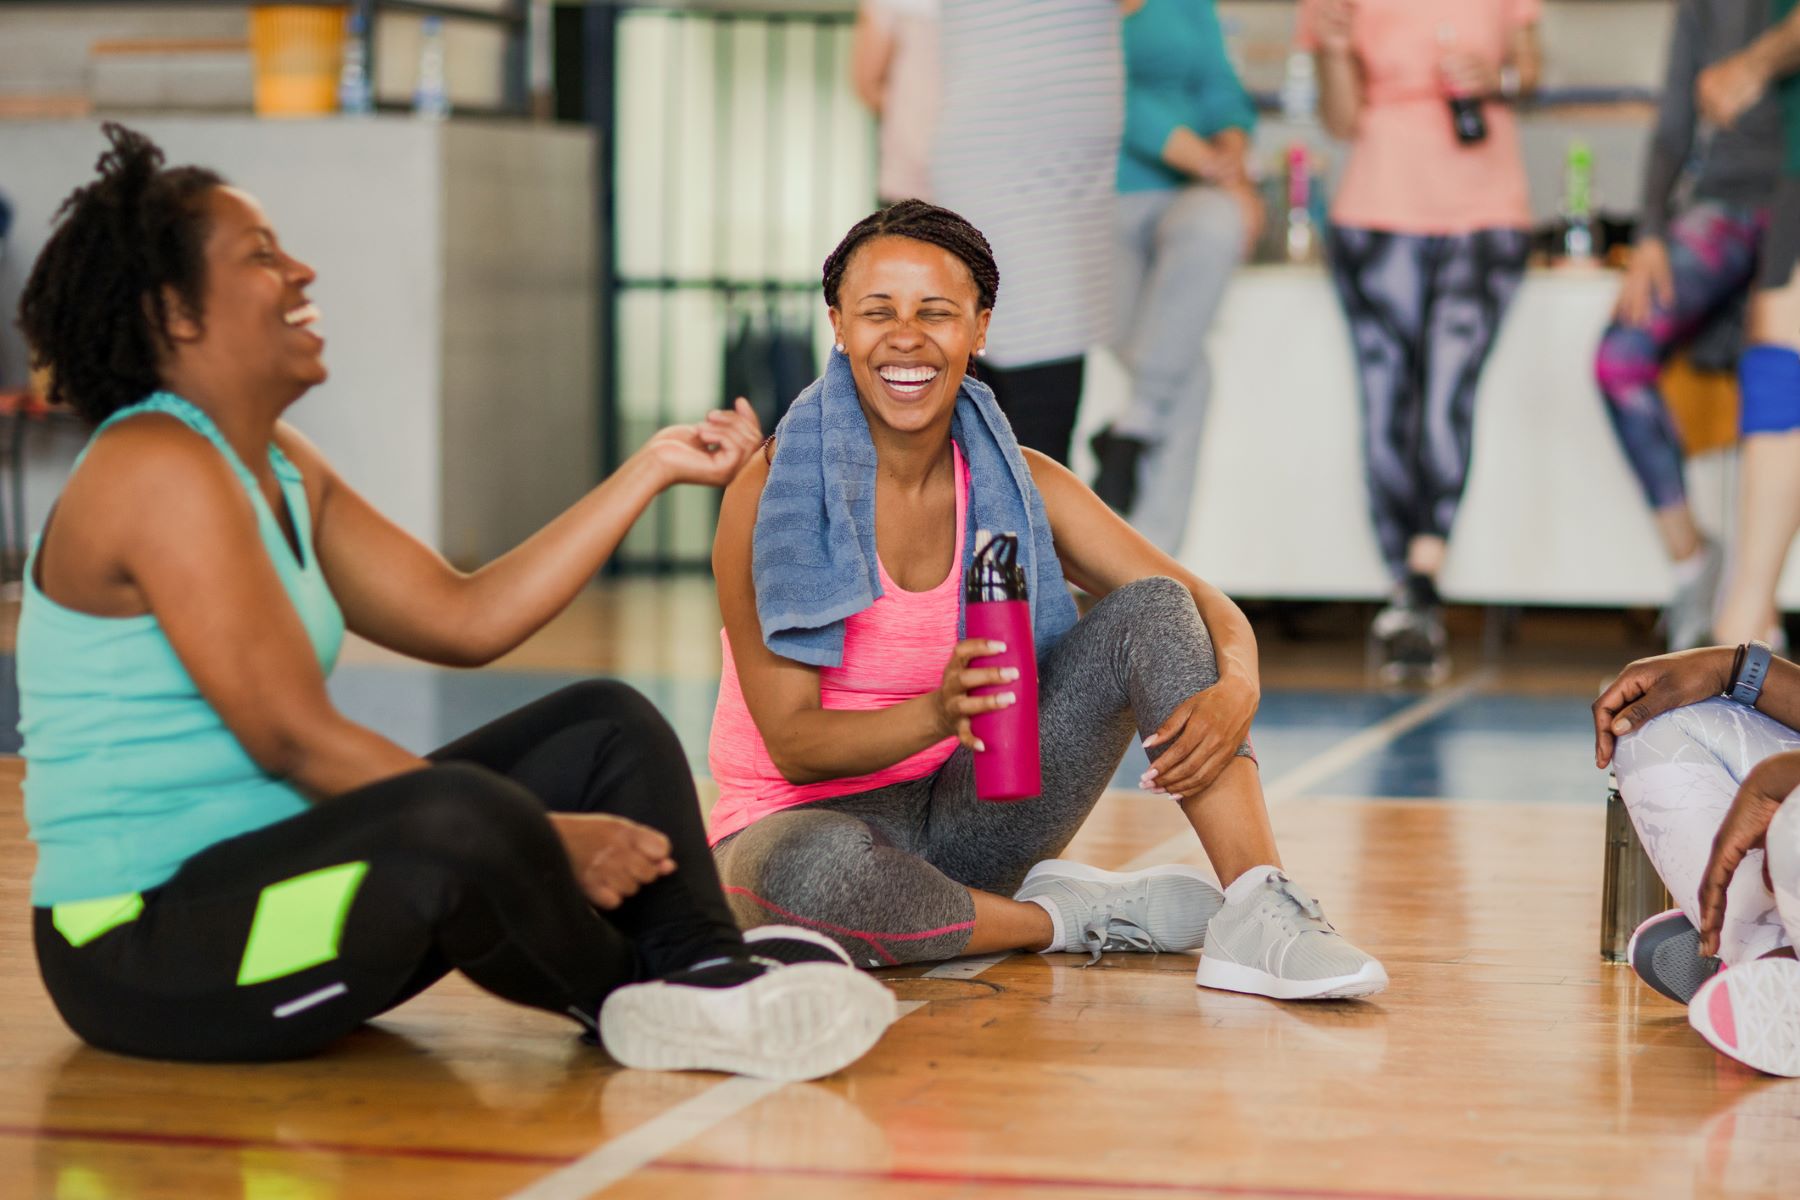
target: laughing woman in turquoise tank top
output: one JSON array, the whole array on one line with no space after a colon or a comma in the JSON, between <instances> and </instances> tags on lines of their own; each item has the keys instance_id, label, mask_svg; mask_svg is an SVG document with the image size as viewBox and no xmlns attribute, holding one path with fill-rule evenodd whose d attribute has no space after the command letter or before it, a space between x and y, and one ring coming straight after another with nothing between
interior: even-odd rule
<instances>
[{"instance_id":1,"label":"laughing woman in turquoise tank top","mask_svg":"<svg viewBox=\"0 0 1800 1200\"><path fill-rule=\"evenodd\" d=\"M721 895L682 748L654 707L627 687L602 681L565 689L421 758L337 712L324 686L346 630L428 662L478 666L512 649L559 612L603 563L652 497L674 483L728 483L761 437L747 406L658 434L606 481L509 554L464 574L380 515L281 417L326 375L310 268L286 251L257 201L202 167L165 168L161 151L137 134L111 125L97 178L71 195L23 293L20 324L59 401L97 426L30 557L17 645L28 823L39 854L33 886L36 949L47 991L74 1033L103 1049L167 1059L252 1060L312 1054L456 968L499 997L573 1017L627 1066L716 1068L790 1079L832 1072L861 1055L891 1017L892 999L821 938L788 929L746 945ZM761 1015L783 1007L820 1017L783 1016L784 1042L762 1037Z\"/></svg>"}]
</instances>

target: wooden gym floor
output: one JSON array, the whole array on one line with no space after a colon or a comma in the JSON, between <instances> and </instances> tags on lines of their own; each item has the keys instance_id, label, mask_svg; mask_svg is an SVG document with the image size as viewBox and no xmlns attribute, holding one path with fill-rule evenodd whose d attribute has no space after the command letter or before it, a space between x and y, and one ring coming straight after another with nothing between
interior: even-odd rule
<instances>
[{"instance_id":1,"label":"wooden gym floor","mask_svg":"<svg viewBox=\"0 0 1800 1200\"><path fill-rule=\"evenodd\" d=\"M622 1072L559 1020L496 1002L453 978L315 1061L250 1067L184 1066L125 1060L80 1046L60 1023L37 981L28 934L29 850L20 810L18 759L0 760L0 1196L49 1200L652 1197L812 1198L1243 1197L1247 1198L1765 1196L1800 1195L1800 1084L1757 1077L1714 1055L1686 1026L1684 1012L1597 959L1603 788L1578 721L1602 676L1639 651L1609 617L1529 619L1520 639L1487 664L1470 637L1458 647L1466 668L1434 695L1379 696L1363 689L1359 640L1269 641L1260 749L1286 860L1346 933L1385 959L1394 985L1372 1001L1286 1004L1194 988L1192 957L1111 955L1089 970L1081 957L1020 955L884 973L906 1013L866 1059L822 1082L781 1086L715 1076ZM668 707L698 760L717 666L716 621L703 586L630 584L599 591L521 653L491 671L456 675L403 666L365 647L348 658L340 698L363 718L426 739L577 674L604 670L642 683ZM1105 867L1202 858L1170 805L1118 788L1104 799L1069 854ZM419 726L420 696L439 727Z\"/></svg>"}]
</instances>

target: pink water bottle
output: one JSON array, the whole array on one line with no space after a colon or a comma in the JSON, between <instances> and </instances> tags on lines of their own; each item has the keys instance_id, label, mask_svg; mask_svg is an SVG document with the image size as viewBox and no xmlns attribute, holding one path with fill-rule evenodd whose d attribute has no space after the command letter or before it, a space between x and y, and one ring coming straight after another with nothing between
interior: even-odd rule
<instances>
[{"instance_id":1,"label":"pink water bottle","mask_svg":"<svg viewBox=\"0 0 1800 1200\"><path fill-rule=\"evenodd\" d=\"M976 793L984 801L1006 802L1031 798L1041 794L1038 679L1031 617L1023 569L1018 563L1019 539L1015 533L993 535L981 530L977 535L976 550L965 588L966 636L1002 642L1007 647L1003 654L973 658L972 667L1015 667L1020 676L1011 683L973 689L973 696L1010 691L1017 697L1012 706L974 716L971 729L986 749L974 753Z\"/></svg>"}]
</instances>

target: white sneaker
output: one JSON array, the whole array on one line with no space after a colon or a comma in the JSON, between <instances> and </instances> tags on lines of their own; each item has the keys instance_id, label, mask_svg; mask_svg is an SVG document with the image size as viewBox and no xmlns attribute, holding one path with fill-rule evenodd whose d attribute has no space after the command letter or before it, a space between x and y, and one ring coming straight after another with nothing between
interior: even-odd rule
<instances>
[{"instance_id":1,"label":"white sneaker","mask_svg":"<svg viewBox=\"0 0 1800 1200\"><path fill-rule=\"evenodd\" d=\"M1716 1050L1759 1071L1780 1076L1800 1077L1800 961L1782 958L1756 960L1726 968L1701 985L1689 1005L1689 1022Z\"/></svg>"},{"instance_id":2,"label":"white sneaker","mask_svg":"<svg viewBox=\"0 0 1800 1200\"><path fill-rule=\"evenodd\" d=\"M1032 868L1013 899L1048 904L1056 933L1048 950L1088 950L1093 963L1106 951L1180 952L1204 945L1208 923L1224 901L1223 894L1201 870L1173 863L1131 872L1113 872L1061 859L1041 862Z\"/></svg>"},{"instance_id":3,"label":"white sneaker","mask_svg":"<svg viewBox=\"0 0 1800 1200\"><path fill-rule=\"evenodd\" d=\"M1263 879L1226 903L1212 921L1195 981L1201 986L1284 999L1346 998L1371 995L1382 991L1390 981L1380 962L1345 940L1324 917L1321 906L1278 870L1270 869Z\"/></svg>"},{"instance_id":4,"label":"white sneaker","mask_svg":"<svg viewBox=\"0 0 1800 1200\"><path fill-rule=\"evenodd\" d=\"M847 963L840 949L812 931L766 926L747 941L744 955L707 960L660 980L621 987L606 998L599 1013L599 1037L610 1055L623 1066L651 1070L712 1070L776 1080L807 1080L831 1074L863 1057L898 1015L890 989Z\"/></svg>"}]
</instances>

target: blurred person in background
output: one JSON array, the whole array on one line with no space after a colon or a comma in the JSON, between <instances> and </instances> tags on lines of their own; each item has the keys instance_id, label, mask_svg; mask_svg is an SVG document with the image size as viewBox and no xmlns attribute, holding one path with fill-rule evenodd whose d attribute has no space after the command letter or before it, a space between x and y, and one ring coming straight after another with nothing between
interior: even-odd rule
<instances>
[{"instance_id":1,"label":"blurred person in background","mask_svg":"<svg viewBox=\"0 0 1800 1200\"><path fill-rule=\"evenodd\" d=\"M1800 14L1795 0L1772 0L1771 11L1776 23L1742 51L1702 71L1695 89L1701 115L1724 130L1749 120L1764 96L1774 92L1781 110L1785 144L1781 178L1773 198L1739 369L1741 451L1737 524L1728 581L1721 600L1715 635L1723 643L1765 638L1785 643L1774 596L1790 545L1800 527L1800 279L1795 278L1800 259Z\"/></svg>"},{"instance_id":2,"label":"blurred person in background","mask_svg":"<svg viewBox=\"0 0 1800 1200\"><path fill-rule=\"evenodd\" d=\"M1351 143L1349 159L1331 210L1327 257L1354 339L1364 413L1366 467L1372 518L1394 591L1370 633L1386 678L1442 678L1448 667L1442 607L1436 584L1468 473L1478 378L1525 268L1531 223L1526 176L1511 102L1536 86L1540 61L1537 31L1541 0L1467 0L1429 5L1410 0L1302 0L1297 39L1317 59L1322 120L1330 133ZM1459 138L1456 107L1475 111L1482 136Z\"/></svg>"},{"instance_id":3,"label":"blurred person in background","mask_svg":"<svg viewBox=\"0 0 1800 1200\"><path fill-rule=\"evenodd\" d=\"M1083 384L1085 355L1106 339L1112 317L1113 213L1124 96L1119 0L957 0L940 11L940 107L932 158L931 199L960 213L985 232L1010 283L1008 308L993 324L978 375L994 392L1020 443L1066 464Z\"/></svg>"},{"instance_id":4,"label":"blurred person in background","mask_svg":"<svg viewBox=\"0 0 1800 1200\"><path fill-rule=\"evenodd\" d=\"M884 207L905 198L928 198L931 147L938 107L938 0L861 0L854 31L850 63L851 83L858 97L879 120L878 194Z\"/></svg>"},{"instance_id":5,"label":"blurred person in background","mask_svg":"<svg viewBox=\"0 0 1800 1200\"><path fill-rule=\"evenodd\" d=\"M1127 114L1117 176L1116 336L1119 355L1131 374L1131 404L1121 416L1095 435L1092 443L1100 465L1094 491L1164 552L1177 554L1186 527L1211 379L1205 338L1234 266L1259 237L1265 211L1249 175L1248 150L1256 113L1230 62L1213 0L1123 0Z\"/></svg>"},{"instance_id":6,"label":"blurred person in background","mask_svg":"<svg viewBox=\"0 0 1800 1200\"><path fill-rule=\"evenodd\" d=\"M1734 358L1742 320L1742 302L1754 279L1782 157L1780 110L1772 97L1764 95L1733 124L1698 138L1695 86L1701 70L1743 50L1769 27L1770 0L1683 0L1676 12L1665 85L1646 163L1640 216L1630 266L1611 322L1598 349L1595 374L1623 449L1650 505L1677 584L1663 618L1671 651L1709 643L1723 557L1721 548L1701 533L1685 494L1681 442L1657 381L1665 360L1680 347L1697 357L1715 332L1724 334ZM1690 202L1677 209L1673 200L1691 164Z\"/></svg>"}]
</instances>

